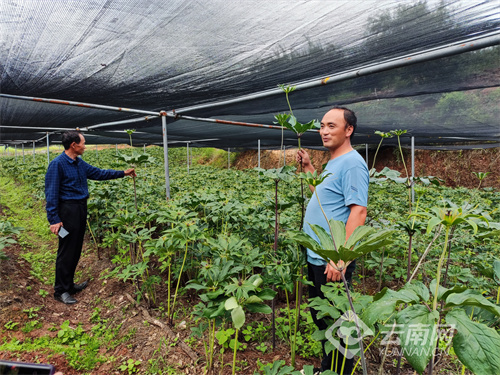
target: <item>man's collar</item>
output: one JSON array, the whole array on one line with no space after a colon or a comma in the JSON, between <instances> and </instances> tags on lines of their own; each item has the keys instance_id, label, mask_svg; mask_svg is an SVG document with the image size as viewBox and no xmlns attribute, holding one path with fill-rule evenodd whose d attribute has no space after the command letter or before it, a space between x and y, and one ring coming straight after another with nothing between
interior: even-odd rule
<instances>
[{"instance_id":1,"label":"man's collar","mask_svg":"<svg viewBox=\"0 0 500 375\"><path fill-rule=\"evenodd\" d=\"M78 157L75 158L77 159L73 159L64 151L61 153L65 156L63 156L67 161L71 163L78 162Z\"/></svg>"}]
</instances>

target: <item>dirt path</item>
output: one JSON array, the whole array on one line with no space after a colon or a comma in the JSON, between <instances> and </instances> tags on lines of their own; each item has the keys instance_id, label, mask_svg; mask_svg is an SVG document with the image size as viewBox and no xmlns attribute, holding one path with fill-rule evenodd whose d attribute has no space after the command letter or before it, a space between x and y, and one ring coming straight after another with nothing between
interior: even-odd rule
<instances>
[{"instance_id":1,"label":"dirt path","mask_svg":"<svg viewBox=\"0 0 500 375\"><path fill-rule=\"evenodd\" d=\"M109 259L98 259L94 251L86 246L78 270L81 274L81 280L90 280L88 288L75 296L79 300L77 304L68 306L54 300L52 286L44 284L30 274L30 264L19 255L24 251L19 244L3 249L8 258L0 261L0 344L17 340L21 343L44 337L56 337L61 326L65 321L69 321L69 327L74 328L81 324L84 332L90 333L97 321L107 321L110 329L121 325L116 342L125 337L127 340L110 349L103 348L98 352L111 360L97 365L93 371L78 371L69 366L68 360L63 354L55 354L49 350L41 348L24 352L4 350L0 350L0 358L17 361L52 364L66 375L87 373L92 374L123 374L117 370L118 366L129 359L141 360L140 373L145 373L148 362L165 356L176 369L175 373L194 374L198 373L194 364L197 354L188 347L183 349L170 329L170 337L165 327L160 327L154 324L155 312L147 312L144 306L137 305L133 298L134 294L133 286L113 279L101 280L100 275L105 269L113 266ZM31 324L36 327L32 330L27 329Z\"/></svg>"}]
</instances>

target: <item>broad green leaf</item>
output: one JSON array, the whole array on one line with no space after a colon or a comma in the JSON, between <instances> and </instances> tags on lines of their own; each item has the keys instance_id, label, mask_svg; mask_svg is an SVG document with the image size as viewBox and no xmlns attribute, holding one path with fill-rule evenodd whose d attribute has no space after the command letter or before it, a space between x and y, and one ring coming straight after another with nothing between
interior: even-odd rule
<instances>
[{"instance_id":1,"label":"broad green leaf","mask_svg":"<svg viewBox=\"0 0 500 375\"><path fill-rule=\"evenodd\" d=\"M218 307L209 317L209 319L212 319L216 317L223 316L225 313L225 308L224 303L220 303Z\"/></svg>"},{"instance_id":2,"label":"broad green leaf","mask_svg":"<svg viewBox=\"0 0 500 375\"><path fill-rule=\"evenodd\" d=\"M498 285L499 284L500 286L500 260L495 260L493 264L494 274L494 278Z\"/></svg>"},{"instance_id":3,"label":"broad green leaf","mask_svg":"<svg viewBox=\"0 0 500 375\"><path fill-rule=\"evenodd\" d=\"M277 292L269 288L266 288L256 294L257 296L263 300L272 300L276 294Z\"/></svg>"},{"instance_id":4,"label":"broad green leaf","mask_svg":"<svg viewBox=\"0 0 500 375\"><path fill-rule=\"evenodd\" d=\"M425 301L429 300L430 297L429 290L422 282L418 281L414 281L410 284L406 284L403 288L405 290L411 290L419 296L421 300Z\"/></svg>"},{"instance_id":5,"label":"broad green leaf","mask_svg":"<svg viewBox=\"0 0 500 375\"><path fill-rule=\"evenodd\" d=\"M356 244L353 250L357 252L361 255L363 255L371 251L376 250L393 242L393 238L390 238L395 231L386 229L387 230L380 230L370 235L363 241Z\"/></svg>"},{"instance_id":6,"label":"broad green leaf","mask_svg":"<svg viewBox=\"0 0 500 375\"><path fill-rule=\"evenodd\" d=\"M187 289L204 290L208 289L208 287L204 285L199 284L194 282L189 282L191 283L187 284L185 288Z\"/></svg>"},{"instance_id":7,"label":"broad green leaf","mask_svg":"<svg viewBox=\"0 0 500 375\"><path fill-rule=\"evenodd\" d=\"M395 313L397 305L401 303L418 303L421 297L411 288L406 288L406 286L398 291L394 291L386 287L374 296L373 300L364 311L360 319L372 328L376 321L380 321L382 322L390 318L391 315ZM419 291L421 292L425 297L425 292Z\"/></svg>"},{"instance_id":8,"label":"broad green leaf","mask_svg":"<svg viewBox=\"0 0 500 375\"><path fill-rule=\"evenodd\" d=\"M424 371L435 349L437 341L436 322L438 315L436 312L429 312L425 306L421 305L411 305L397 314L396 319L397 323L401 325L399 330L401 342L401 346L406 359L415 370L421 375Z\"/></svg>"},{"instance_id":9,"label":"broad green leaf","mask_svg":"<svg viewBox=\"0 0 500 375\"><path fill-rule=\"evenodd\" d=\"M224 290L223 289L219 289L217 290L212 292L208 292L204 294L211 300L214 300L221 295L224 294Z\"/></svg>"},{"instance_id":10,"label":"broad green leaf","mask_svg":"<svg viewBox=\"0 0 500 375\"><path fill-rule=\"evenodd\" d=\"M314 251L316 249L320 247L320 246L312 237L305 233L301 231L292 231L288 233L288 234L291 240L296 242L305 247L310 249Z\"/></svg>"},{"instance_id":11,"label":"broad green leaf","mask_svg":"<svg viewBox=\"0 0 500 375\"><path fill-rule=\"evenodd\" d=\"M438 300L445 300L448 296L449 295L453 293L460 293L467 289L467 287L463 286L454 286L453 288L449 289L446 288L440 285L438 289ZM433 279L430 284L429 288L432 294L434 294L436 289L436 279Z\"/></svg>"},{"instance_id":12,"label":"broad green leaf","mask_svg":"<svg viewBox=\"0 0 500 375\"><path fill-rule=\"evenodd\" d=\"M320 248L326 250L335 250L334 244L332 240L331 234L328 232L322 227L318 225L314 224L310 224L309 223L310 227L317 236L319 240ZM310 249L314 251L313 247ZM338 245L342 243L337 243L337 245Z\"/></svg>"},{"instance_id":13,"label":"broad green leaf","mask_svg":"<svg viewBox=\"0 0 500 375\"><path fill-rule=\"evenodd\" d=\"M329 222L333 235L334 240L337 247L345 245L346 239L346 235L345 224L341 221L330 219ZM330 248L323 246L323 248L330 249L334 249L332 248L334 247Z\"/></svg>"},{"instance_id":14,"label":"broad green leaf","mask_svg":"<svg viewBox=\"0 0 500 375\"><path fill-rule=\"evenodd\" d=\"M235 297L231 297L227 299L225 303L225 308L226 310L230 310L234 309L239 306L237 301Z\"/></svg>"},{"instance_id":15,"label":"broad green leaf","mask_svg":"<svg viewBox=\"0 0 500 375\"><path fill-rule=\"evenodd\" d=\"M233 324L236 329L240 329L244 324L245 322L245 314L242 307L241 306L237 306L237 307L231 310L231 316Z\"/></svg>"},{"instance_id":16,"label":"broad green leaf","mask_svg":"<svg viewBox=\"0 0 500 375\"><path fill-rule=\"evenodd\" d=\"M245 302L247 304L258 303L262 303L262 299L255 295L250 295Z\"/></svg>"},{"instance_id":17,"label":"broad green leaf","mask_svg":"<svg viewBox=\"0 0 500 375\"><path fill-rule=\"evenodd\" d=\"M262 283L263 281L259 274L254 274L247 280L255 287L259 287Z\"/></svg>"},{"instance_id":18,"label":"broad green leaf","mask_svg":"<svg viewBox=\"0 0 500 375\"><path fill-rule=\"evenodd\" d=\"M496 238L500 237L500 230L498 229L494 229L496 230L491 230L482 234L477 236L479 239L483 239L493 237L491 238Z\"/></svg>"},{"instance_id":19,"label":"broad green leaf","mask_svg":"<svg viewBox=\"0 0 500 375\"><path fill-rule=\"evenodd\" d=\"M500 374L500 336L495 330L483 324L470 321L470 320L463 310L459 309L454 309L446 315L446 322L455 325L456 331L452 341L454 351L462 363L475 374L488 375L496 375Z\"/></svg>"},{"instance_id":20,"label":"broad green leaf","mask_svg":"<svg viewBox=\"0 0 500 375\"><path fill-rule=\"evenodd\" d=\"M311 336L311 338L317 341L321 341L325 340L325 334L326 330L315 330Z\"/></svg>"},{"instance_id":21,"label":"broad green leaf","mask_svg":"<svg viewBox=\"0 0 500 375\"><path fill-rule=\"evenodd\" d=\"M358 226L353 232L347 240L346 244L345 245L346 248L351 249L353 246L364 238L365 238L376 230L372 227L366 226Z\"/></svg>"},{"instance_id":22,"label":"broad green leaf","mask_svg":"<svg viewBox=\"0 0 500 375\"><path fill-rule=\"evenodd\" d=\"M446 302L445 307L466 306L474 306L479 307L488 311L496 315L496 316L500 316L500 307L496 305L488 300L480 293L474 290L468 289L460 293L452 293L446 298Z\"/></svg>"},{"instance_id":23,"label":"broad green leaf","mask_svg":"<svg viewBox=\"0 0 500 375\"><path fill-rule=\"evenodd\" d=\"M438 217L432 217L428 222L426 233L429 234L435 226L442 223L442 220Z\"/></svg>"},{"instance_id":24,"label":"broad green leaf","mask_svg":"<svg viewBox=\"0 0 500 375\"><path fill-rule=\"evenodd\" d=\"M245 304L246 309L250 312L253 313L262 313L267 314L272 313L272 309L267 305L262 303L248 303L250 304Z\"/></svg>"}]
</instances>

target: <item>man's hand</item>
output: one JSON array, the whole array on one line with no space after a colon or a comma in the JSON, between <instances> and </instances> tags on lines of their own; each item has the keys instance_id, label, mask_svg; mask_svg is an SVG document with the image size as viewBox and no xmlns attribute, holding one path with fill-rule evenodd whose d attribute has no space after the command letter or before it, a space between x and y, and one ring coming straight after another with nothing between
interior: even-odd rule
<instances>
[{"instance_id":1,"label":"man's hand","mask_svg":"<svg viewBox=\"0 0 500 375\"><path fill-rule=\"evenodd\" d=\"M315 170L311 163L310 157L307 152L303 149L301 149L297 152L296 157L296 161L300 164L301 164L303 169L305 172L310 171L311 173Z\"/></svg>"},{"instance_id":2,"label":"man's hand","mask_svg":"<svg viewBox=\"0 0 500 375\"><path fill-rule=\"evenodd\" d=\"M327 282L337 281L341 281L341 273L334 267L335 265L336 264L331 261L326 266L325 272L324 272L327 276ZM344 268L344 263L343 261L339 261L337 265L337 268L343 268L342 272L343 272L345 276L346 268Z\"/></svg>"},{"instance_id":3,"label":"man's hand","mask_svg":"<svg viewBox=\"0 0 500 375\"><path fill-rule=\"evenodd\" d=\"M132 168L125 170L124 173L125 176L130 176L135 177L137 176L134 168Z\"/></svg>"},{"instance_id":4,"label":"man's hand","mask_svg":"<svg viewBox=\"0 0 500 375\"><path fill-rule=\"evenodd\" d=\"M50 231L56 235L58 235L59 230L63 225L63 223L61 222L59 223L50 225Z\"/></svg>"}]
</instances>

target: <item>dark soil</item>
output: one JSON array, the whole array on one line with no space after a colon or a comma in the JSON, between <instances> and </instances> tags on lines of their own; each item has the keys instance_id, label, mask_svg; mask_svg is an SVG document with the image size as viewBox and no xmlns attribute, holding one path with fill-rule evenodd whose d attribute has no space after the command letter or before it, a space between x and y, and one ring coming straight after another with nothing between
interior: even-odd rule
<instances>
[{"instance_id":1,"label":"dark soil","mask_svg":"<svg viewBox=\"0 0 500 375\"><path fill-rule=\"evenodd\" d=\"M460 186L470 188L477 188L480 180L471 172L491 172L482 182L481 187L494 187L500 190L500 148L487 149L448 151L415 150L415 175L420 177L433 176L442 179L445 186L454 187ZM375 167L378 172L386 167L400 171L404 177L405 173L399 150L394 148L382 148L378 153ZM257 151L245 151L240 154L234 166L239 169L257 168L258 160ZM261 151L261 168L277 168L280 160L283 166L283 158L278 151L267 151ZM317 170L330 159L328 151L308 150L314 166ZM297 149L286 150L286 164L298 166L295 160ZM411 174L411 156L409 150L404 149L405 161L409 173ZM372 167L375 150L370 150L369 155L369 168ZM361 153L365 158L365 152Z\"/></svg>"},{"instance_id":2,"label":"dark soil","mask_svg":"<svg viewBox=\"0 0 500 375\"><path fill-rule=\"evenodd\" d=\"M100 260L93 250L86 246L85 253L79 265L83 279L91 279L88 288L75 296L78 300L77 304L69 306L53 300L51 286L45 285L30 275L30 267L18 254L23 250L17 245L4 249L9 259L2 261L0 271L0 342L7 342L16 339L22 342L28 338L48 336L54 337L58 332L48 328L54 327L59 328L64 321L69 320L72 328L81 323L85 331L89 331L93 325L89 320L97 307L101 309L100 315L102 319L109 319L113 326L121 323L120 335L126 335L131 332L135 332L129 339L107 353L104 348L100 354L115 358L114 362L101 364L87 374L122 374L117 367L128 359L141 360L142 364L139 368L139 374L145 374L149 359L162 360L176 370L175 374L203 374L205 366L203 346L201 342L196 342L190 347L185 344L190 335L189 325L193 323L189 315L193 306L197 303L197 296L189 293L182 296L179 302L183 307L178 309L186 314L175 319L173 327L168 327L167 319L159 313L158 309L150 308L144 300L137 304L134 299L134 286L114 279L101 280L100 275L103 270L112 267L112 263L105 256ZM261 363L271 363L277 360L284 360L290 365L289 347L279 342L275 351L268 350L265 354L254 348L258 344L250 343L246 350L237 354L237 360L246 363L238 374L253 374L258 369L257 360ZM53 354L48 351L17 352L0 351L0 358L8 360L52 364L66 375L74 375L84 373L69 366L67 359L61 354ZM43 327L24 334L20 329L29 319L23 310L40 306L37 319L43 323ZM231 375L232 352L227 349L224 355L224 369L220 370L220 357L217 345L214 374ZM367 354L370 375L377 373L382 358L378 348L372 347ZM320 358L305 359L297 355L296 368L300 369L305 365L313 365L319 368ZM366 276L365 291L371 294L376 293L377 281L369 272ZM395 373L394 361L398 357L389 357L384 366L386 375ZM416 374L406 363L401 370L401 375ZM5 323L17 322L19 328L15 330L5 330ZM37 292L41 289L47 290L50 294L43 298ZM166 297L165 290L158 290L159 301ZM271 321L269 316L260 316L268 325ZM278 301L278 309L285 306L284 301ZM182 320L187 322L187 328L180 328ZM397 287L398 282L394 281L390 286ZM437 367L445 366L446 360ZM360 283L359 290L364 289Z\"/></svg>"},{"instance_id":3,"label":"dark soil","mask_svg":"<svg viewBox=\"0 0 500 375\"><path fill-rule=\"evenodd\" d=\"M89 331L94 324L89 321L96 308L101 309L100 318L109 320L113 325L122 324L120 331L121 335L126 335L132 331L136 332L131 338L111 351L99 353L108 357L114 356L116 361L99 365L88 374L121 374L117 367L128 359L141 360L140 373L146 373L148 360L160 358L175 369L178 374L203 374L205 365L203 343L196 342L190 347L183 342L190 336L191 312L192 308L197 302L197 296L186 294L178 301L179 310L187 315L176 318L172 328L168 327L167 320L157 309L150 308L144 299L138 305L135 301L134 286L112 278L104 280L100 278L101 272L113 266L106 253L99 260L94 250L85 245L84 253L78 267L82 274L82 280L90 280L89 285L85 290L75 296L79 302L74 305L66 305L53 299L52 286L45 285L30 275L30 266L19 255L23 250L18 244L3 249L9 259L0 261L0 343L16 339L22 342L28 338L48 336L55 337L57 330L48 330L54 327L59 328L64 321L69 320L70 326L74 328L81 322L85 331ZM54 354L44 351L16 352L0 351L0 358L7 360L40 363L50 363L66 375L70 375L83 373L70 367L64 355ZM276 350L264 354L254 348L255 344L249 344L246 350L238 353L237 360L248 363L239 374L253 374L257 367L257 358L262 363L271 363L277 360L284 360L290 364L290 354L287 346L278 343ZM23 333L21 329L29 319L23 310L40 307L37 318L43 326L28 333ZM224 370L220 371L219 361L220 355L216 347L215 374L231 374L232 352L228 349L224 355ZM303 359L298 356L297 361L298 368L310 364L318 367L319 359ZM158 294L158 301L166 300L166 290L159 289ZM5 328L5 323L19 323L15 330L9 330ZM50 293L43 298L39 293L40 288ZM179 327L182 320L187 322L187 328Z\"/></svg>"}]
</instances>

